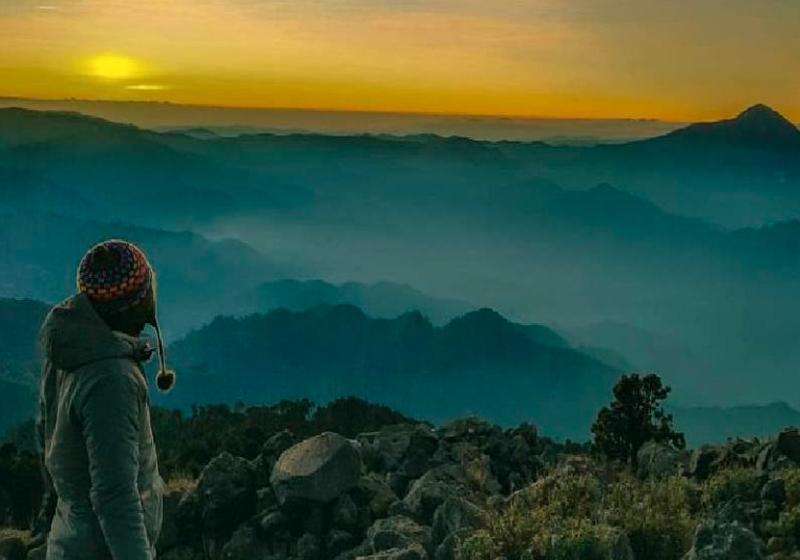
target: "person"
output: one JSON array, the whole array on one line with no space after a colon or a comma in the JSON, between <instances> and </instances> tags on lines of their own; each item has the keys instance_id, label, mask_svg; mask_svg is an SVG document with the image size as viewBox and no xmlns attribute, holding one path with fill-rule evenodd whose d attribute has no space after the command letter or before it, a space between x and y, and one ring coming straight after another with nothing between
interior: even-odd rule
<instances>
[{"instance_id":1,"label":"person","mask_svg":"<svg viewBox=\"0 0 800 560\"><path fill-rule=\"evenodd\" d=\"M40 434L49 500L55 504L46 541L46 560L153 560L156 556L155 545L161 529L164 482L159 473L150 419L148 386L143 365L155 351L147 340L139 337L148 323L156 330L160 368L155 381L161 391L172 389L176 374L166 369L164 345L157 319L155 273L143 252L130 242L110 239L91 248L81 261L77 275L78 293L50 310L41 329L43 367L40 391Z\"/></svg>"}]
</instances>

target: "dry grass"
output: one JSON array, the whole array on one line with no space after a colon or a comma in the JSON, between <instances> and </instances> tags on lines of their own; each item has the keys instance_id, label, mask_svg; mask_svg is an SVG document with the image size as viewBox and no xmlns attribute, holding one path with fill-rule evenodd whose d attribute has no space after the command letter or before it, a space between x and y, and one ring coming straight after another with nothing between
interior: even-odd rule
<instances>
[{"instance_id":1,"label":"dry grass","mask_svg":"<svg viewBox=\"0 0 800 560\"><path fill-rule=\"evenodd\" d=\"M26 546L31 540L31 536L30 531L26 530L19 530L19 529L3 527L4 528L0 528L0 540L4 540L17 538L23 541Z\"/></svg>"},{"instance_id":2,"label":"dry grass","mask_svg":"<svg viewBox=\"0 0 800 560\"><path fill-rule=\"evenodd\" d=\"M193 491L197 485L197 480L187 473L178 472L173 474L166 483L167 491L171 493L174 492L178 492L183 493L189 491Z\"/></svg>"}]
</instances>

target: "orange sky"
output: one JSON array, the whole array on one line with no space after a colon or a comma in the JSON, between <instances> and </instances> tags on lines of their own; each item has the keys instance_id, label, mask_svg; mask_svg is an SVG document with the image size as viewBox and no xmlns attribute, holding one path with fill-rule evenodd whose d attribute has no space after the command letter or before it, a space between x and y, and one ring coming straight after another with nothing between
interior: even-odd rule
<instances>
[{"instance_id":1,"label":"orange sky","mask_svg":"<svg viewBox=\"0 0 800 560\"><path fill-rule=\"evenodd\" d=\"M644 117L686 121L726 117L753 103L764 102L800 122L800 2L795 0L151 0L0 0L0 95L48 98L129 99L229 106L318 108L559 117Z\"/></svg>"}]
</instances>

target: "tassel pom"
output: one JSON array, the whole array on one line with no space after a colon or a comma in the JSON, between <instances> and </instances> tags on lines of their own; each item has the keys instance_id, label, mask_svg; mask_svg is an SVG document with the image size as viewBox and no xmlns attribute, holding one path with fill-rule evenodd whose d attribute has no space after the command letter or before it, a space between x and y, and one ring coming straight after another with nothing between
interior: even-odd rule
<instances>
[{"instance_id":1,"label":"tassel pom","mask_svg":"<svg viewBox=\"0 0 800 560\"><path fill-rule=\"evenodd\" d=\"M171 391L175 384L176 380L176 374L174 370L162 370L157 373L156 378L156 385L160 393L165 393Z\"/></svg>"}]
</instances>

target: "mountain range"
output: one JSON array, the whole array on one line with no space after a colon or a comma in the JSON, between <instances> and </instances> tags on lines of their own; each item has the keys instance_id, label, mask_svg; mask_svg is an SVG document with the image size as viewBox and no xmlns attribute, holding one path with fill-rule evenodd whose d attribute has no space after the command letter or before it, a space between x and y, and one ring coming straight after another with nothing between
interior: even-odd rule
<instances>
[{"instance_id":1,"label":"mountain range","mask_svg":"<svg viewBox=\"0 0 800 560\"><path fill-rule=\"evenodd\" d=\"M487 309L469 312L437 328L418 313L407 313L391 319L373 319L352 305L321 305L301 311L278 309L241 318L221 317L170 346L170 362L179 372L179 385L167 396L152 392L153 403L170 408L190 409L193 404L269 404L285 398L314 398L323 403L341 396L354 395L379 399L426 419L439 421L466 414L480 414L502 423L513 424L522 420L538 423L545 435L585 440L595 413L610 397L610 388L619 370L572 346L558 333L542 325L518 325ZM35 337L48 306L37 301L0 299L0 384L0 436L10 428L35 416L38 361ZM680 430L684 431L690 444L721 442L730 437L766 436L800 422L800 413L783 402L768 405L720 408L669 406Z\"/></svg>"},{"instance_id":2,"label":"mountain range","mask_svg":"<svg viewBox=\"0 0 800 560\"><path fill-rule=\"evenodd\" d=\"M800 392L795 376L800 359L794 337L800 326L800 304L795 296L800 272L800 239L797 128L772 110L757 105L731 120L693 125L657 138L611 146L555 146L534 142L487 142L440 136L347 136L254 134L226 137L156 132L75 114L0 109L0 295L55 301L71 291L75 264L89 244L103 237L130 237L151 252L163 281L163 321L173 339L219 315L242 315L280 305L302 311L307 303L356 303L376 316L390 316L419 307L439 326L470 308L489 306L515 322L557 325L573 345L618 366L639 365L661 371L682 403L729 404L770 401ZM593 325L626 325L632 332L647 333L682 351L643 355L646 346L624 333L607 339ZM426 297L408 297L395 288L391 298L361 286L409 286ZM322 284L273 283L287 278L320 279L338 289Z\"/></svg>"}]
</instances>

